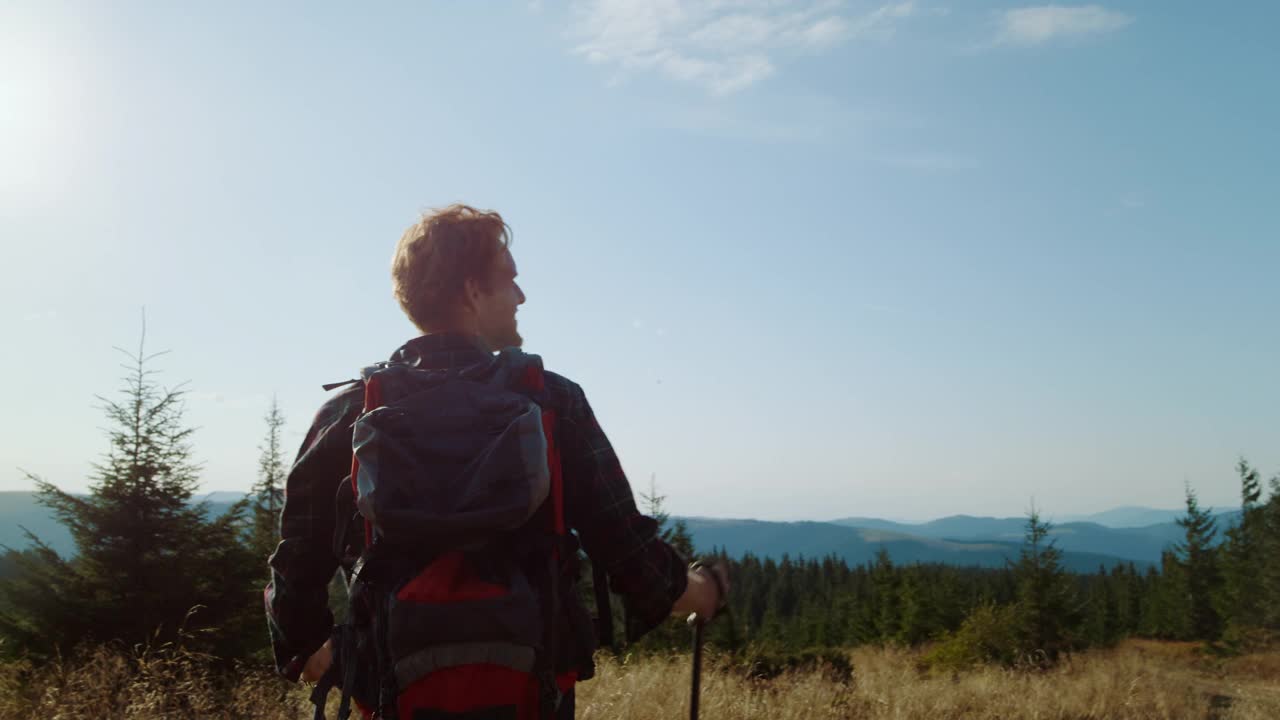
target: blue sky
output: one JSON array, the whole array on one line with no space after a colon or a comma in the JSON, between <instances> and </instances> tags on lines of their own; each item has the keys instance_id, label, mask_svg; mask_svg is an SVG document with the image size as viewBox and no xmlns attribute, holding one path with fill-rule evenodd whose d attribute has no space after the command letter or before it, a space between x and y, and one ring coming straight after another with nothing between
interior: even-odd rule
<instances>
[{"instance_id":1,"label":"blue sky","mask_svg":"<svg viewBox=\"0 0 1280 720\"><path fill-rule=\"evenodd\" d=\"M655 478L675 513L783 520L865 515L917 520L953 513L1019 515L1033 501L1051 517L1129 504L1176 507L1188 482L1212 505L1235 503L1237 456L1280 472L1280 220L1280 106L1274 3L1130 2L1048 5L1007 2L828 2L824 0L657 0L646 2L346 4L5 3L0 14L0 374L10 378L8 412L0 416L0 489L28 488L19 466L75 491L105 446L95 394L113 394L121 357L111 346L136 346L142 306L163 382L188 382L190 420L207 490L245 489L252 482L271 395L284 407L291 454L325 394L318 388L386 355L414 332L389 295L388 264L394 241L421 210L459 200L501 211L509 222L528 303L519 314L528 349L582 384L637 487Z\"/></svg>"}]
</instances>

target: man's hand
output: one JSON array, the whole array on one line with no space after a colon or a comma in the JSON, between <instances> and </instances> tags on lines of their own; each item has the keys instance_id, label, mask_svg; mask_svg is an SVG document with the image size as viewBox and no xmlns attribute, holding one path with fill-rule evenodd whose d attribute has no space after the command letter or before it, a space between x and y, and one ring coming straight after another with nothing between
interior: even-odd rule
<instances>
[{"instance_id":1,"label":"man's hand","mask_svg":"<svg viewBox=\"0 0 1280 720\"><path fill-rule=\"evenodd\" d=\"M703 565L688 571L688 585L683 595L677 600L672 609L672 615L685 616L695 612L702 622L709 622L726 603L730 585L727 569L721 562L713 565Z\"/></svg>"},{"instance_id":2,"label":"man's hand","mask_svg":"<svg viewBox=\"0 0 1280 720\"><path fill-rule=\"evenodd\" d=\"M303 681L310 682L317 682L329 668L332 662L332 640L327 640L307 661L300 676Z\"/></svg>"}]
</instances>

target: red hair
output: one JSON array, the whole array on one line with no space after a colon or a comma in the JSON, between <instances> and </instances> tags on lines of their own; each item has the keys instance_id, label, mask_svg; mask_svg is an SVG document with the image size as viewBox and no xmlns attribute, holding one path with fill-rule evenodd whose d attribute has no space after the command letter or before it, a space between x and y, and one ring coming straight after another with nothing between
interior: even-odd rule
<instances>
[{"instance_id":1,"label":"red hair","mask_svg":"<svg viewBox=\"0 0 1280 720\"><path fill-rule=\"evenodd\" d=\"M393 293L406 315L423 332L439 331L451 324L464 293L466 280L472 279L487 291L490 287L495 260L511 243L510 228L497 212L478 210L467 205L455 204L442 209L430 211L405 231L396 247L391 266Z\"/></svg>"}]
</instances>

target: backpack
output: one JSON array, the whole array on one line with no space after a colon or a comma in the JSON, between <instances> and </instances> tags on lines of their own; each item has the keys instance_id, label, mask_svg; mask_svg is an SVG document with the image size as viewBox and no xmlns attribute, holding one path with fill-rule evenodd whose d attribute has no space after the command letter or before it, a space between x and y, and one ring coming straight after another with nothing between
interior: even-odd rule
<instances>
[{"instance_id":1,"label":"backpack","mask_svg":"<svg viewBox=\"0 0 1280 720\"><path fill-rule=\"evenodd\" d=\"M564 602L576 590L577 546L566 530L559 449L555 441L556 416L548 407L540 357L509 348L485 363L447 370L425 369L401 362L384 362L361 370L365 407L353 425L352 471L339 494L339 512L356 511L339 520L334 551L351 554L353 529L363 526L363 548L350 567L347 621L334 629L335 660L312 696L320 719L329 687L342 685L339 719L348 718L352 698L367 718L411 720L544 720L553 717L562 697L579 678L575 670L555 669L564 652L557 646L567 615L575 637L592 638L591 620L579 602Z\"/></svg>"}]
</instances>

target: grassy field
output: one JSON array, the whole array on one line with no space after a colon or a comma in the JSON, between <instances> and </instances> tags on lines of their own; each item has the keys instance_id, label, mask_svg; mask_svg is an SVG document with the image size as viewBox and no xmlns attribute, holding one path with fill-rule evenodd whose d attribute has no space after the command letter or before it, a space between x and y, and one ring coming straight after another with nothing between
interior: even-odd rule
<instances>
[{"instance_id":1,"label":"grassy field","mask_svg":"<svg viewBox=\"0 0 1280 720\"><path fill-rule=\"evenodd\" d=\"M918 651L868 648L852 650L853 679L846 683L818 671L784 675L771 680L750 679L729 664L710 657L703 673L702 718L767 718L774 720L810 718L925 719L994 718L1083 719L1211 718L1221 720L1273 720L1280 717L1280 651L1217 660L1204 657L1194 645L1129 641L1117 649L1079 654L1048 673L1024 673L988 668L956 673L931 673L918 669ZM0 666L0 718L245 718L303 720L311 716L306 689L281 683L261 669L218 674L200 657L165 651L135 654L100 648L39 668L18 662ZM584 719L672 720L687 716L690 669L687 655L622 662L601 656L598 678L579 687L578 717ZM330 718L335 716L336 697L331 698Z\"/></svg>"}]
</instances>

